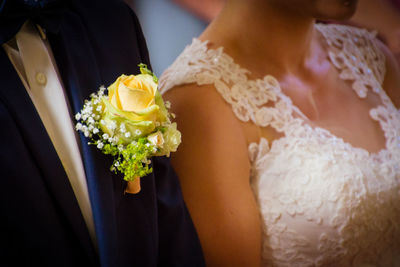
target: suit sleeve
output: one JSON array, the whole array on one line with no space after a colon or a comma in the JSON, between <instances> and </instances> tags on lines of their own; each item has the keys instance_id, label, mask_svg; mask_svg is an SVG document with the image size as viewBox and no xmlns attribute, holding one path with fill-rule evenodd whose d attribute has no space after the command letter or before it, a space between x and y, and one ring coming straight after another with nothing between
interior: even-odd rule
<instances>
[{"instance_id":1,"label":"suit sleeve","mask_svg":"<svg viewBox=\"0 0 400 267\"><path fill-rule=\"evenodd\" d=\"M156 190L156 196L158 215L158 229L159 245L158 266L205 266L204 258L198 237L192 221L183 199L178 177L172 167L169 158L165 157L153 157L153 166ZM145 39L138 20L132 9L131 13L135 24L137 43L139 47L142 62L146 64L151 68L150 59Z\"/></svg>"}]
</instances>

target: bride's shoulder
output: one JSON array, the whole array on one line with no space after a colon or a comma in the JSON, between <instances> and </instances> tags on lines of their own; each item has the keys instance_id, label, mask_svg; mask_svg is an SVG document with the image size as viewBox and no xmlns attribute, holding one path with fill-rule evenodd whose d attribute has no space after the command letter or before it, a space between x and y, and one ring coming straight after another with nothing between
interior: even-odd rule
<instances>
[{"instance_id":1,"label":"bride's shoulder","mask_svg":"<svg viewBox=\"0 0 400 267\"><path fill-rule=\"evenodd\" d=\"M221 91L221 85L228 91L226 83L229 83L231 74L226 70L233 61L223 51L222 47L214 49L209 49L209 41L202 41L195 38L191 44L187 46L170 67L166 69L160 78L160 90L164 98L171 103L171 110L176 116L176 120L187 138L192 135L193 125L203 125L199 128L207 127L207 133L214 137L224 133L227 128L236 130L240 129L240 125L232 111L231 105L225 101L224 95Z\"/></svg>"},{"instance_id":2,"label":"bride's shoulder","mask_svg":"<svg viewBox=\"0 0 400 267\"><path fill-rule=\"evenodd\" d=\"M382 67L385 63L385 56L380 46L380 43L377 37L377 33L378 32L352 26L339 24L318 24L315 26L317 30L323 37L327 45L330 52L330 56L332 56L340 61L345 61L341 64L347 65L352 65L362 63L369 65ZM379 69L378 67L377 71L384 71L384 69ZM383 73L377 74L381 76L385 74ZM341 63L333 61L340 65Z\"/></svg>"},{"instance_id":3,"label":"bride's shoulder","mask_svg":"<svg viewBox=\"0 0 400 267\"><path fill-rule=\"evenodd\" d=\"M329 46L330 56L344 60L348 60L347 64L353 65L362 62L371 65L380 65L381 68L385 63L387 54L383 44L377 37L377 31L347 25L337 24L327 24L317 23L315 26L317 30L324 38L325 42ZM384 76L384 73L380 74Z\"/></svg>"},{"instance_id":4,"label":"bride's shoulder","mask_svg":"<svg viewBox=\"0 0 400 267\"><path fill-rule=\"evenodd\" d=\"M176 112L180 112L181 107L186 110L191 105L195 105L200 102L204 106L204 102L217 102L220 98L215 89L215 84L221 77L221 71L217 64L219 59L223 53L222 48L213 50L208 48L209 41L203 41L197 38L193 38L192 43L186 46L180 55L176 59L163 73L160 78L159 85L160 91L166 99L172 102Z\"/></svg>"},{"instance_id":5,"label":"bride's shoulder","mask_svg":"<svg viewBox=\"0 0 400 267\"><path fill-rule=\"evenodd\" d=\"M199 78L197 76L204 68L209 68L213 65L208 52L207 41L201 41L197 38L193 38L192 43L186 46L184 50L181 53L169 67L165 70L160 78L160 89L162 94L177 86L184 84L188 84L196 82Z\"/></svg>"},{"instance_id":6,"label":"bride's shoulder","mask_svg":"<svg viewBox=\"0 0 400 267\"><path fill-rule=\"evenodd\" d=\"M245 91L248 86L256 86L248 80L247 74L250 72L236 63L232 57L224 52L224 46L215 43L211 41L204 41L194 38L192 44L187 46L170 67L165 70L160 79L160 90L165 99L169 100L173 105L172 111L179 115L189 112L194 116L192 120L208 120L212 115L212 120L216 121L215 125L222 125L230 121L232 126L240 129L240 124L237 120L238 117L240 121L247 121L250 119L244 116L250 112L240 101L247 97ZM241 116L242 113L246 114Z\"/></svg>"},{"instance_id":7,"label":"bride's shoulder","mask_svg":"<svg viewBox=\"0 0 400 267\"><path fill-rule=\"evenodd\" d=\"M187 46L171 65L165 70L160 79L160 88L162 94L176 87L181 85L194 83L200 86L205 85L217 85L221 81L234 84L241 79L246 79L246 70L241 69L234 61L231 57L224 52L224 46L217 47L210 41L204 41L197 38L194 38L191 44Z\"/></svg>"},{"instance_id":8,"label":"bride's shoulder","mask_svg":"<svg viewBox=\"0 0 400 267\"><path fill-rule=\"evenodd\" d=\"M195 83L191 83L189 84L182 84L174 87L163 94L163 98L171 103L171 112L175 114L179 126L182 127L193 128L193 124L201 127L199 128L207 127L208 131L213 132L214 136L218 132L224 132L223 128L227 127L239 130L240 126L232 112L231 106L223 99L212 84L199 85Z\"/></svg>"},{"instance_id":9,"label":"bride's shoulder","mask_svg":"<svg viewBox=\"0 0 400 267\"><path fill-rule=\"evenodd\" d=\"M330 51L338 57L342 57L351 61L357 62L364 61L368 64L385 64L385 56L380 46L376 31L360 28L353 26L338 24L323 24L319 23L315 25L318 32L324 37L325 41L328 46Z\"/></svg>"},{"instance_id":10,"label":"bride's shoulder","mask_svg":"<svg viewBox=\"0 0 400 267\"><path fill-rule=\"evenodd\" d=\"M377 45L384 55L385 57L385 73L384 78L382 82L382 87L397 108L400 109L400 70L399 61L395 57L388 47L382 42L378 40Z\"/></svg>"},{"instance_id":11,"label":"bride's shoulder","mask_svg":"<svg viewBox=\"0 0 400 267\"><path fill-rule=\"evenodd\" d=\"M316 28L324 37L331 53L329 56L337 67L350 66L353 68L358 68L362 71L358 64L364 64L370 68L366 70L371 71L379 83L389 96L397 107L400 107L400 70L397 62L394 56L385 44L377 38L378 34L376 31L352 26L337 24L316 24ZM362 76L368 75L368 73L359 73Z\"/></svg>"},{"instance_id":12,"label":"bride's shoulder","mask_svg":"<svg viewBox=\"0 0 400 267\"><path fill-rule=\"evenodd\" d=\"M376 31L354 26L346 25L342 24L328 23L329 24L321 23L317 23L315 26L319 32L321 32L327 39L332 41L336 40L340 42L339 40L343 41L352 42L356 43L368 40L372 40L376 39L377 33Z\"/></svg>"}]
</instances>

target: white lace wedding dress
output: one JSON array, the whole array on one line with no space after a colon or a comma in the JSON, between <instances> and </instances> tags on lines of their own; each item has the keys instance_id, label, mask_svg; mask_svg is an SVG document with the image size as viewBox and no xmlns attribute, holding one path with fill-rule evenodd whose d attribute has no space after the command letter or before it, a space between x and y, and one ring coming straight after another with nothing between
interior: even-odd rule
<instances>
[{"instance_id":1,"label":"white lace wedding dress","mask_svg":"<svg viewBox=\"0 0 400 267\"><path fill-rule=\"evenodd\" d=\"M285 136L269 144L263 137L258 143L249 144L249 155L252 165L251 183L258 201L264 225L262 261L264 266L400 266L400 111L396 109L382 88L385 71L385 58L376 45L375 34L362 29L336 25L315 25L329 47L329 57L332 63L339 71L341 78L350 81L355 92L362 99L368 94L373 93L380 96L381 104L369 111L371 119L378 121L386 137L386 147L378 153L370 153L364 149L355 147L332 134L327 130L307 124L307 119L302 113L282 91L276 79L267 75L263 79L251 80L246 77L247 71L236 64L222 49L207 49L207 43L195 39L165 72L160 80L162 93L177 85L195 83L199 85L212 84L230 106L238 119L245 122L249 121L261 127L272 127Z\"/></svg>"}]
</instances>

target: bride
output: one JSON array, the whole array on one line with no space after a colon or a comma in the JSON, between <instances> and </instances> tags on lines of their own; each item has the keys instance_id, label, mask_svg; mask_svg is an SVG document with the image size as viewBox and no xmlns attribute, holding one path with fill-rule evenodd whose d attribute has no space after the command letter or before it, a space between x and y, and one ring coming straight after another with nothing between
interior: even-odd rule
<instances>
[{"instance_id":1,"label":"bride","mask_svg":"<svg viewBox=\"0 0 400 267\"><path fill-rule=\"evenodd\" d=\"M199 234L208 266L400 266L400 111L400 76L399 69L388 49L375 38L375 33L347 26L314 24L316 19L324 20L349 18L355 10L357 0L228 0L224 9L199 38L194 40L165 72L161 80L161 89L171 103L184 138L181 147L172 160L180 178L184 196Z\"/></svg>"}]
</instances>

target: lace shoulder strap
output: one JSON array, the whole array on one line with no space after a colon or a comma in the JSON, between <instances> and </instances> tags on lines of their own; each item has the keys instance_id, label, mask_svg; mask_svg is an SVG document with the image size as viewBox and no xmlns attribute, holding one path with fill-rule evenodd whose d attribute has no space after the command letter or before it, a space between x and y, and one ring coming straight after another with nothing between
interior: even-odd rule
<instances>
[{"instance_id":1,"label":"lace shoulder strap","mask_svg":"<svg viewBox=\"0 0 400 267\"><path fill-rule=\"evenodd\" d=\"M328 46L328 52L331 61L340 72L340 77L343 79L353 81L352 87L360 98L366 98L368 90L372 90L377 93L381 91L386 71L385 62L385 56L379 47L376 37L376 32L371 32L365 29L342 25L328 24L329 25L317 24L316 28L324 37Z\"/></svg>"},{"instance_id":2,"label":"lace shoulder strap","mask_svg":"<svg viewBox=\"0 0 400 267\"><path fill-rule=\"evenodd\" d=\"M213 49L207 49L208 41L201 41L195 38L194 38L191 44L187 46L174 62L171 66L169 66L161 76L160 83L161 92L164 93L174 87L180 85L193 83L197 83L198 85L213 84L219 80L223 80L228 83L238 83L246 80L246 70L242 70L234 63L232 58L223 53L223 48Z\"/></svg>"},{"instance_id":3,"label":"lace shoulder strap","mask_svg":"<svg viewBox=\"0 0 400 267\"><path fill-rule=\"evenodd\" d=\"M274 77L267 75L263 79L249 80L247 76L248 70L242 68L229 56L223 52L223 48L213 49L208 49L207 45L207 41L203 42L194 38L192 44L186 47L179 57L176 60L161 76L160 83L161 93L165 93L172 88L179 85L194 83L201 85L211 84L232 107L234 114L242 121L246 122L251 120L255 124L262 127L270 125L279 131L284 131L285 127L292 118L292 107L290 99L282 95L279 83Z\"/></svg>"}]
</instances>

